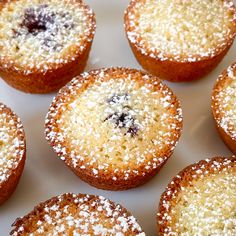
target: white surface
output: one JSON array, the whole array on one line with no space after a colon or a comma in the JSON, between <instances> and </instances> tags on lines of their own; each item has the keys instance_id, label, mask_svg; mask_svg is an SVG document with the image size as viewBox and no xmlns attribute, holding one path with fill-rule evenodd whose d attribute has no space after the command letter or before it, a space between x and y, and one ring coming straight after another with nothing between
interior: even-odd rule
<instances>
[{"instance_id":1,"label":"white surface","mask_svg":"<svg viewBox=\"0 0 236 236\"><path fill-rule=\"evenodd\" d=\"M184 129L179 143L172 157L158 174L149 182L143 186L131 190L120 192L103 191L94 188L83 182L68 169L47 144L44 137L44 120L47 110L52 99L55 94L45 95L31 95L20 92L8 86L2 81L0 81L0 101L11 107L21 118L26 132L27 150L27 159L25 168L21 179L16 191L13 195L4 205L0 207L0 236L8 235L10 230L10 226L17 217L27 214L37 204L61 193L70 192L102 195L128 208L138 220L141 225L148 236L156 235L156 224L155 217L160 195L170 180L175 175L184 167L198 160L219 155L229 156L232 155L223 143L216 132L211 114L210 105L210 99L212 87L218 75L229 65L236 60L236 42L225 58L213 72L201 80L196 82L185 84L181 84L167 83L181 100L184 116ZM123 25L123 13L129 1L127 0L87 0L86 2L93 8L96 14L97 22L97 29L89 61L86 70L102 67L121 66L140 68L132 54L125 36Z\"/></svg>"}]
</instances>

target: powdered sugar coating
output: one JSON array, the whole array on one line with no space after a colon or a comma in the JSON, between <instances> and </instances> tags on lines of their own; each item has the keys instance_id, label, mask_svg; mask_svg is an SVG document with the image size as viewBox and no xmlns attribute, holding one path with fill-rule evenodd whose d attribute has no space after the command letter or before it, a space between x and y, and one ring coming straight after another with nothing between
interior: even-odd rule
<instances>
[{"instance_id":1,"label":"powdered sugar coating","mask_svg":"<svg viewBox=\"0 0 236 236\"><path fill-rule=\"evenodd\" d=\"M214 115L218 126L222 128L227 134L231 136L233 140L236 140L236 63L235 63L229 67L226 72L221 75L217 81L214 89L213 98L212 96L213 103Z\"/></svg>"},{"instance_id":2,"label":"powdered sugar coating","mask_svg":"<svg viewBox=\"0 0 236 236\"><path fill-rule=\"evenodd\" d=\"M18 166L25 152L25 143L24 132L23 127L19 118L8 108L4 105L0 103L0 184L8 180L9 177L12 173Z\"/></svg>"},{"instance_id":3,"label":"powdered sugar coating","mask_svg":"<svg viewBox=\"0 0 236 236\"><path fill-rule=\"evenodd\" d=\"M189 1L181 0L132 0L125 14L125 25L128 39L141 53L160 60L171 60L182 62L192 62L202 60L205 58L213 57L221 52L231 44L236 34L236 10L232 1L213 0L213 1L194 0Z\"/></svg>"},{"instance_id":4,"label":"powdered sugar coating","mask_svg":"<svg viewBox=\"0 0 236 236\"><path fill-rule=\"evenodd\" d=\"M77 0L64 0L60 1L56 0L45 1L37 0L20 0L16 1L9 1L6 3L2 3L2 8L0 14L0 20L1 24L0 31L0 42L1 66L6 68L13 67L16 71L23 70L25 74L29 74L33 71L47 72L50 68L54 69L68 62L76 59L78 55L82 54L86 49L87 44L93 39L95 28L95 23L93 11L81 1Z\"/></svg>"},{"instance_id":5,"label":"powdered sugar coating","mask_svg":"<svg viewBox=\"0 0 236 236\"><path fill-rule=\"evenodd\" d=\"M98 177L104 175L108 175L112 177L112 181L115 183L117 179L129 180L135 176L144 176L161 166L171 154L179 138L182 127L182 111L177 100L169 88L165 85L157 78L139 71L120 68L111 68L98 70L83 74L67 85L53 101L46 119L46 135L47 139L59 156L70 166L82 172L89 172L91 176ZM132 127L133 131L129 131Z\"/></svg>"},{"instance_id":6,"label":"powdered sugar coating","mask_svg":"<svg viewBox=\"0 0 236 236\"><path fill-rule=\"evenodd\" d=\"M107 235L126 236L130 235L145 236L145 233L144 233L134 217L124 208L120 205L112 202L104 197L91 195L79 194L79 195L67 193L51 199L46 202L41 204L32 212L28 215L20 219L15 222L15 227L10 234L14 236L24 235L28 235L32 236L43 235L47 232L47 236L52 236L71 235L75 236L79 235L83 236L94 235Z\"/></svg>"},{"instance_id":7,"label":"powdered sugar coating","mask_svg":"<svg viewBox=\"0 0 236 236\"><path fill-rule=\"evenodd\" d=\"M207 159L196 164L190 166L186 168L173 179L162 196L158 216L158 222L161 235L235 235L236 231L236 216L236 197L235 193L236 183L236 157L228 158L218 157L211 159Z\"/></svg>"}]
</instances>

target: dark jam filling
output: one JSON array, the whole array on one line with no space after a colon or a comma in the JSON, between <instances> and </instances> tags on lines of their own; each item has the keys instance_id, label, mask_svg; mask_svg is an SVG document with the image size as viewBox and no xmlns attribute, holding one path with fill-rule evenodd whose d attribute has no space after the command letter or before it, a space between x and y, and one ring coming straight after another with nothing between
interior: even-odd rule
<instances>
[{"instance_id":1,"label":"dark jam filling","mask_svg":"<svg viewBox=\"0 0 236 236\"><path fill-rule=\"evenodd\" d=\"M130 134L132 138L133 137L136 136L139 130L139 129L136 123L136 119L134 115L130 113L132 113L132 109L131 107L124 104L122 104L129 100L129 95L127 94L116 94L107 100L107 101L110 106L117 104L122 105L122 108L123 112L121 113L115 112L109 115L105 120L105 121L109 120L111 122L117 127L121 129L126 129L125 135L126 134Z\"/></svg>"},{"instance_id":2,"label":"dark jam filling","mask_svg":"<svg viewBox=\"0 0 236 236\"><path fill-rule=\"evenodd\" d=\"M55 12L50 9L46 3L37 7L27 8L24 13L22 22L19 26L26 29L28 34L35 36L42 32L46 32L40 36L42 45L47 48L51 48L55 51L60 51L63 46L56 42L55 37L62 28L71 30L74 26L74 23L71 16L68 12L63 11ZM13 33L13 37L17 37L23 34L23 33L16 29L12 29ZM56 17L60 21L56 21Z\"/></svg>"},{"instance_id":3,"label":"dark jam filling","mask_svg":"<svg viewBox=\"0 0 236 236\"><path fill-rule=\"evenodd\" d=\"M21 27L26 27L28 31L28 33L35 35L37 35L39 32L46 31L50 25L53 25L55 21L55 13L47 10L48 6L46 5L42 5L37 8L32 8L26 9L24 14L24 18L21 24Z\"/></svg>"}]
</instances>

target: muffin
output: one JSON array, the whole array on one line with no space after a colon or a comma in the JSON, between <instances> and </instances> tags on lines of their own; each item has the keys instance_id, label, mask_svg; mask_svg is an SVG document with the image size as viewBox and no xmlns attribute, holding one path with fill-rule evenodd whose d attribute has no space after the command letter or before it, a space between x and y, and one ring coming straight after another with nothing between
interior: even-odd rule
<instances>
[{"instance_id":1,"label":"muffin","mask_svg":"<svg viewBox=\"0 0 236 236\"><path fill-rule=\"evenodd\" d=\"M12 227L14 227L10 234L14 236L33 235L44 235L51 236L55 235L59 236L66 235L93 235L100 236L108 235L141 236L145 236L145 233L144 233L134 217L122 206L100 196L80 194L76 195L76 194L67 193L67 194L60 195L36 206L32 212L25 216L16 220Z\"/></svg>"},{"instance_id":2,"label":"muffin","mask_svg":"<svg viewBox=\"0 0 236 236\"><path fill-rule=\"evenodd\" d=\"M57 154L81 179L98 188L113 190L123 190L138 186L144 183L157 173L170 156L180 136L182 125L182 112L179 102L173 92L156 77L137 70L125 68L110 68L95 70L81 75L72 80L68 85L64 87L54 99L51 105L46 118L46 137L49 143Z\"/></svg>"},{"instance_id":3,"label":"muffin","mask_svg":"<svg viewBox=\"0 0 236 236\"><path fill-rule=\"evenodd\" d=\"M236 219L236 197L235 193L236 185L236 156L229 158L219 157L203 160L195 164L188 166L175 177L171 181L163 194L162 194L159 206L159 212L157 217L159 232L159 236L166 235L236 235L236 229L235 225Z\"/></svg>"},{"instance_id":4,"label":"muffin","mask_svg":"<svg viewBox=\"0 0 236 236\"><path fill-rule=\"evenodd\" d=\"M212 100L212 110L217 129L220 135L225 143L231 150L236 155L236 63L234 63L226 70L220 75L213 89Z\"/></svg>"},{"instance_id":5,"label":"muffin","mask_svg":"<svg viewBox=\"0 0 236 236\"><path fill-rule=\"evenodd\" d=\"M231 46L236 34L236 9L232 0L216 0L212 1L198 0L164 0L160 1L154 0L132 0L127 9L124 17L126 34L130 45L137 60L143 68L157 76L170 81L176 82L191 81L202 77L215 68L217 64L221 61Z\"/></svg>"},{"instance_id":6,"label":"muffin","mask_svg":"<svg viewBox=\"0 0 236 236\"><path fill-rule=\"evenodd\" d=\"M8 84L17 89L30 93L47 93L59 89L74 77L82 72L85 68L94 35L95 27L95 17L91 9L80 0L13 0L5 1L0 2L0 75Z\"/></svg>"},{"instance_id":7,"label":"muffin","mask_svg":"<svg viewBox=\"0 0 236 236\"><path fill-rule=\"evenodd\" d=\"M1 103L0 104L0 204L6 201L11 195L14 191L18 183L22 173L24 166L26 156L25 137L24 131L20 119L10 109Z\"/></svg>"}]
</instances>

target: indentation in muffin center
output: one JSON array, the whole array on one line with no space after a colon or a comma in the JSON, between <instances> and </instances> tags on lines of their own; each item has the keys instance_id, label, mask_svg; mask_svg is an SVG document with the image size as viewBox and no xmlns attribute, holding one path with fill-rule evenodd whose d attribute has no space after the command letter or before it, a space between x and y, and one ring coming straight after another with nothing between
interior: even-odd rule
<instances>
[{"instance_id":1,"label":"indentation in muffin center","mask_svg":"<svg viewBox=\"0 0 236 236\"><path fill-rule=\"evenodd\" d=\"M115 94L106 101L108 102L109 106L113 111L105 120L106 121L108 120L113 123L117 127L121 129L126 129L125 135L126 134L130 134L132 138L133 137L138 134L139 129L137 125L137 121L135 117L134 112L131 107L126 103L130 100L130 95L127 93L124 93L120 94Z\"/></svg>"},{"instance_id":2,"label":"indentation in muffin center","mask_svg":"<svg viewBox=\"0 0 236 236\"><path fill-rule=\"evenodd\" d=\"M60 51L64 46L57 41L55 36L60 35L61 30L66 30L68 31L74 28L75 25L71 16L68 12L63 10L59 11L53 11L47 4L43 4L36 7L26 8L24 12L20 26L20 30L12 29L14 37L25 35L26 36L31 35L38 39L45 48L50 48L54 51ZM22 31L21 29L26 29L26 31Z\"/></svg>"},{"instance_id":3,"label":"indentation in muffin center","mask_svg":"<svg viewBox=\"0 0 236 236\"><path fill-rule=\"evenodd\" d=\"M54 24L55 20L55 13L47 10L48 6L46 5L42 5L36 8L29 8L25 10L23 22L22 21L21 27L26 27L29 33L36 35L40 32L42 31L46 31L49 25Z\"/></svg>"}]
</instances>

